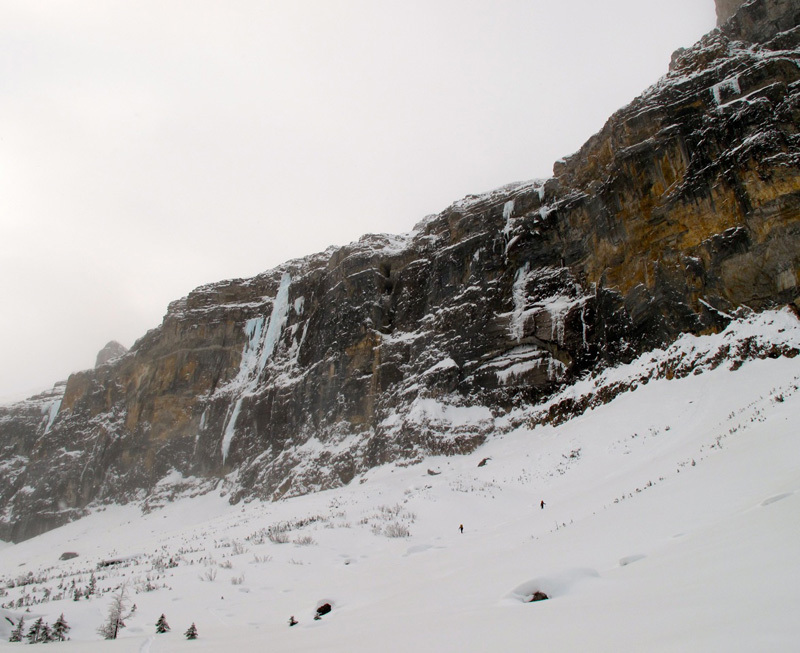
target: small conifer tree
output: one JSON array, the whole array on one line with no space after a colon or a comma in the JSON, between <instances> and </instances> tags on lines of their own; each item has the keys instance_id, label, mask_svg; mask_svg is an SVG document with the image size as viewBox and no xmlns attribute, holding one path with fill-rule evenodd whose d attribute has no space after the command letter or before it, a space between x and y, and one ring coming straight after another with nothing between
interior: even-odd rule
<instances>
[{"instance_id":1,"label":"small conifer tree","mask_svg":"<svg viewBox=\"0 0 800 653\"><path fill-rule=\"evenodd\" d=\"M20 617L19 621L17 623L16 627L12 630L10 635L9 642L21 642L23 638L24 617Z\"/></svg>"},{"instance_id":2,"label":"small conifer tree","mask_svg":"<svg viewBox=\"0 0 800 653\"><path fill-rule=\"evenodd\" d=\"M33 624L30 628L26 636L28 643L33 644L38 643L43 640L41 640L44 623L42 617L39 617Z\"/></svg>"},{"instance_id":3,"label":"small conifer tree","mask_svg":"<svg viewBox=\"0 0 800 653\"><path fill-rule=\"evenodd\" d=\"M52 633L52 637L53 641L67 641L67 634L71 628L65 619L63 612L61 614L53 626Z\"/></svg>"},{"instance_id":4,"label":"small conifer tree","mask_svg":"<svg viewBox=\"0 0 800 653\"><path fill-rule=\"evenodd\" d=\"M41 628L39 642L45 643L53 641L52 629L48 623L45 621Z\"/></svg>"},{"instance_id":5,"label":"small conifer tree","mask_svg":"<svg viewBox=\"0 0 800 653\"><path fill-rule=\"evenodd\" d=\"M162 634L170 630L170 627L167 622L164 614L162 613L158 620L156 624L156 631L158 634Z\"/></svg>"},{"instance_id":6,"label":"small conifer tree","mask_svg":"<svg viewBox=\"0 0 800 653\"><path fill-rule=\"evenodd\" d=\"M197 639L198 633L195 623L192 623L188 630L184 633L187 639L192 640Z\"/></svg>"}]
</instances>

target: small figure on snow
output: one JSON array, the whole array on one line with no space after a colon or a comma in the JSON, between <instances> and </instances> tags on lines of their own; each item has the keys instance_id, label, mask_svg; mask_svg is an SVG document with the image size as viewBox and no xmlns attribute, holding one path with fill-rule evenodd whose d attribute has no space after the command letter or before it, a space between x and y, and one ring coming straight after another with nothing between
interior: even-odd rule
<instances>
[{"instance_id":1,"label":"small figure on snow","mask_svg":"<svg viewBox=\"0 0 800 653\"><path fill-rule=\"evenodd\" d=\"M459 527L460 532L463 534L463 530L464 530L463 524L462 523Z\"/></svg>"},{"instance_id":2,"label":"small figure on snow","mask_svg":"<svg viewBox=\"0 0 800 653\"><path fill-rule=\"evenodd\" d=\"M545 505L545 502L542 500L541 499L540 505L541 509L544 509Z\"/></svg>"},{"instance_id":3,"label":"small figure on snow","mask_svg":"<svg viewBox=\"0 0 800 653\"><path fill-rule=\"evenodd\" d=\"M289 621L289 626L291 627L297 624L299 622L295 619L294 615L291 615Z\"/></svg>"}]
</instances>

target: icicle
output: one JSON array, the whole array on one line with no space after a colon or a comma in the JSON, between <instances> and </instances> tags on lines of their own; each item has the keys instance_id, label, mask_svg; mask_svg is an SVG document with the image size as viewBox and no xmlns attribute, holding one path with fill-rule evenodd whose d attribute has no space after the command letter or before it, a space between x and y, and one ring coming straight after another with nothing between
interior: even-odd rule
<instances>
[{"instance_id":1,"label":"icicle","mask_svg":"<svg viewBox=\"0 0 800 653\"><path fill-rule=\"evenodd\" d=\"M512 289L512 297L514 305L510 326L510 336L518 342L521 340L524 334L524 313L526 306L526 287L528 279L529 263L526 262L522 268L518 269Z\"/></svg>"}]
</instances>

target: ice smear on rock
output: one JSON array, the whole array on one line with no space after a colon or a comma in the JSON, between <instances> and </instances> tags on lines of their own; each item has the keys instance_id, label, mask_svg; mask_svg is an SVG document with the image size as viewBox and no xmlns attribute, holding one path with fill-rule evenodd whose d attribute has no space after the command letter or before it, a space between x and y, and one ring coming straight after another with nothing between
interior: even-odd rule
<instances>
[{"instance_id":1,"label":"ice smear on rock","mask_svg":"<svg viewBox=\"0 0 800 653\"><path fill-rule=\"evenodd\" d=\"M230 411L224 430L221 450L224 462L227 458L231 443L235 433L235 428L241 409L243 400L257 389L259 381L266 365L273 353L281 331L286 322L289 305L289 290L291 283L291 276L286 272L282 278L267 326L264 331L264 317L252 318L245 323L246 340L238 374L225 390L238 395Z\"/></svg>"}]
</instances>

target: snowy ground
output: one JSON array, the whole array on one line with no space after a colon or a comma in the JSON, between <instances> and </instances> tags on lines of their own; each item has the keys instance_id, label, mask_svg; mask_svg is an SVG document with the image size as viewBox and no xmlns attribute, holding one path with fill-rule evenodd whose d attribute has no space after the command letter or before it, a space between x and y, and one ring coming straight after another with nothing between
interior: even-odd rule
<instances>
[{"instance_id":1,"label":"snowy ground","mask_svg":"<svg viewBox=\"0 0 800 653\"><path fill-rule=\"evenodd\" d=\"M521 428L492 440L468 457L432 458L417 466L377 468L345 488L276 503L231 506L217 493L178 502L143 516L135 507L113 507L19 545L0 545L0 587L30 572L35 583L7 588L0 602L9 605L25 593L33 606L0 610L0 652L22 645L7 643L11 625L21 614L29 625L39 614L52 624L62 611L72 627L70 642L49 645L64 651L333 651L704 651L797 651L800 640L800 391L800 357L749 361L734 372L724 366L678 380L654 380L558 427ZM95 630L102 623L115 588L126 580L137 610L116 642L101 641ZM53 595L87 585L94 570L99 591L90 599L39 602L47 587ZM288 523L288 544L270 542L265 529ZM154 624L164 612L173 632L156 636ZM312 620L316 607L326 601L334 608L319 621ZM189 642L181 635L194 621L200 638ZM547 593L551 600L526 603L536 589ZM97 570L98 561L123 557L122 563ZM79 553L77 559L58 561L67 550ZM409 537L387 537L387 528L401 534L407 528ZM291 614L300 622L293 629L286 624Z\"/></svg>"}]
</instances>

